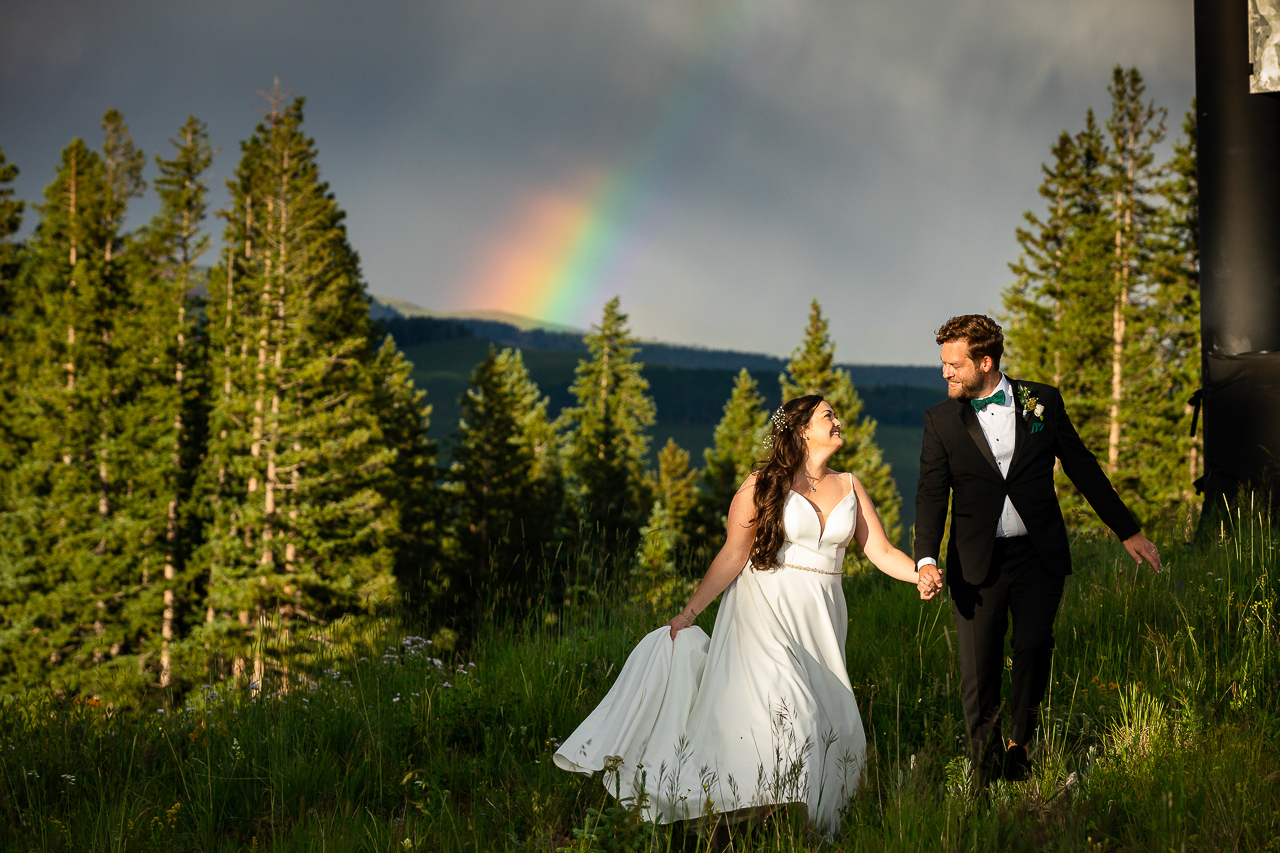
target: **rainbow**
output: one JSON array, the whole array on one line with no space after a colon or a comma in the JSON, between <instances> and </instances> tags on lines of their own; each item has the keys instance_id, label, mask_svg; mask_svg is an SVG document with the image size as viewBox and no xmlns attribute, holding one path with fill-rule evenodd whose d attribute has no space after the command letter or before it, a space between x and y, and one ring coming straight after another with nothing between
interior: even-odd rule
<instances>
[{"instance_id":1,"label":"rainbow","mask_svg":"<svg viewBox=\"0 0 1280 853\"><path fill-rule=\"evenodd\" d=\"M715 73L743 53L746 17L740 0L723 0L714 14L702 64L671 93L643 138L621 165L611 169L581 168L554 186L536 188L519 194L502 220L504 224L490 240L462 294L468 309L500 310L553 323L586 327L607 299L626 290L634 260L644 253L647 225L661 214L659 186L663 171L700 127L711 127Z\"/></svg>"}]
</instances>

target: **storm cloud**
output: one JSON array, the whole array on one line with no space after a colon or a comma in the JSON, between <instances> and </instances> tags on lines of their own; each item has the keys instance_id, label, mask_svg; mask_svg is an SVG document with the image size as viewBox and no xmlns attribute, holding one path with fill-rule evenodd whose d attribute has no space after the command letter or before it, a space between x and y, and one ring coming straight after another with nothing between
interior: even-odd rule
<instances>
[{"instance_id":1,"label":"storm cloud","mask_svg":"<svg viewBox=\"0 0 1280 853\"><path fill-rule=\"evenodd\" d=\"M307 97L307 130L317 139L323 171L345 209L371 291L439 310L502 307L476 304L484 262L519 225L521 200L543 196L581 197L584 180L613 181L627 201L614 215L611 264L561 319L584 327L618 293L638 335L677 342L786 354L798 340L811 297L822 300L843 362L933 363L932 329L952 313L996 310L1017 249L1013 234L1024 210L1038 207L1039 168L1059 130L1079 128L1090 105L1105 114L1111 67L1137 65L1175 131L1194 91L1191 0L1027 0L853 2L849 0L460 0L419 3L253 2L8 2L0 35L0 146L21 169L18 194L37 202L64 145L76 135L96 143L104 109L121 109L139 145L155 153L191 112L206 121L218 146L213 204L264 104L258 94L278 73L283 86ZM144 200L132 212L136 224L155 208Z\"/></svg>"}]
</instances>

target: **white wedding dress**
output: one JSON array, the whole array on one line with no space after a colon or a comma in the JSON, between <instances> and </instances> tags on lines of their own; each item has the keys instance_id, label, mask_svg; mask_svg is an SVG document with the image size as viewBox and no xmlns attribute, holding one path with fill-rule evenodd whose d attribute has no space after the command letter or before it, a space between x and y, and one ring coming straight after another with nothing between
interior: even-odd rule
<instances>
[{"instance_id":1,"label":"white wedding dress","mask_svg":"<svg viewBox=\"0 0 1280 853\"><path fill-rule=\"evenodd\" d=\"M673 643L665 626L645 636L634 649L606 697L557 751L553 760L561 769L588 774L616 765L603 779L611 794L619 783L623 798L641 796L646 818L661 823L782 803L804 803L810 820L827 835L835 834L844 805L855 791L865 759L865 734L845 664L847 613L840 572L846 548L853 537L857 500L846 474L850 492L831 512L824 529L814 507L801 493L789 492L784 509L785 542L777 569L757 570L749 563L724 592L711 637L696 626L680 631Z\"/></svg>"}]
</instances>

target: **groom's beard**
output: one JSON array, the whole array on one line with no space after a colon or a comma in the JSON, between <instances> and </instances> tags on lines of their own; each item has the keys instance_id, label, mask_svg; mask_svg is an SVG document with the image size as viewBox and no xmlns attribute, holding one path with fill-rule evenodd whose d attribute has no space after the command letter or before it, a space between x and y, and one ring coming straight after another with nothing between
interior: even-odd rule
<instances>
[{"instance_id":1,"label":"groom's beard","mask_svg":"<svg viewBox=\"0 0 1280 853\"><path fill-rule=\"evenodd\" d=\"M967 400L976 399L981 393L984 383L984 378L982 374L976 372L968 379L962 379L958 388L952 388L949 384L948 389L949 396L954 399L963 400Z\"/></svg>"}]
</instances>

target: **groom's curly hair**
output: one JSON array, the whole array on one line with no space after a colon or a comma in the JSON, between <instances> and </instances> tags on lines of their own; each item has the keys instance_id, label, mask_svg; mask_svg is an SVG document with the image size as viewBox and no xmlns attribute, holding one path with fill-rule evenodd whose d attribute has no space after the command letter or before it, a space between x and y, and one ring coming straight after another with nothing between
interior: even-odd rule
<instances>
[{"instance_id":1,"label":"groom's curly hair","mask_svg":"<svg viewBox=\"0 0 1280 853\"><path fill-rule=\"evenodd\" d=\"M778 564L778 555L785 541L783 514L793 479L807 458L807 447L803 434L811 419L814 411L824 399L823 395L811 394L787 400L772 417L771 452L767 459L755 464L756 476L753 499L756 531L750 555L753 568L775 568Z\"/></svg>"},{"instance_id":2,"label":"groom's curly hair","mask_svg":"<svg viewBox=\"0 0 1280 853\"><path fill-rule=\"evenodd\" d=\"M1004 349L1004 338L1001 326L988 316L979 314L968 314L953 317L946 321L936 332L936 343L940 345L959 340L966 340L970 358L976 363L988 356L992 357L994 369L998 369Z\"/></svg>"}]
</instances>

